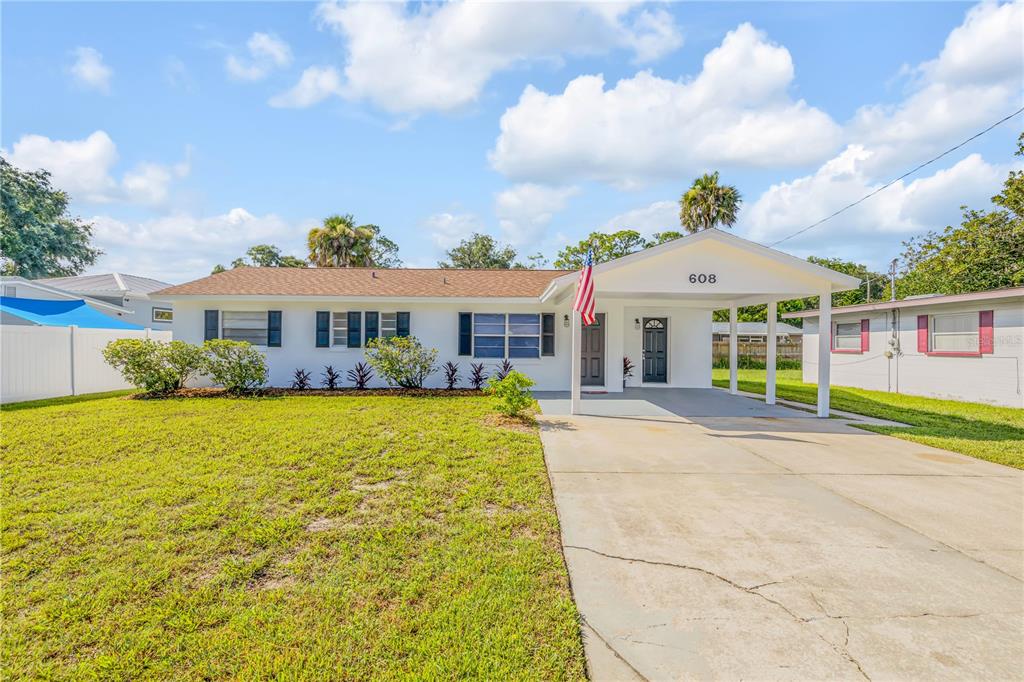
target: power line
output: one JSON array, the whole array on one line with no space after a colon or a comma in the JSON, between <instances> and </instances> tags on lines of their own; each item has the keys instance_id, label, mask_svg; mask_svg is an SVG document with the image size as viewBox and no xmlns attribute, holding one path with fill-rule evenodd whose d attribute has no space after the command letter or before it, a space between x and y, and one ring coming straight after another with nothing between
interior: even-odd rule
<instances>
[{"instance_id":1,"label":"power line","mask_svg":"<svg viewBox=\"0 0 1024 682\"><path fill-rule=\"evenodd\" d=\"M935 157L921 164L888 183L838 210L824 218L804 228L770 244L769 247L774 247L790 239L806 232L837 216L900 181L962 147L1024 111L1024 106L958 144Z\"/></svg>"}]
</instances>

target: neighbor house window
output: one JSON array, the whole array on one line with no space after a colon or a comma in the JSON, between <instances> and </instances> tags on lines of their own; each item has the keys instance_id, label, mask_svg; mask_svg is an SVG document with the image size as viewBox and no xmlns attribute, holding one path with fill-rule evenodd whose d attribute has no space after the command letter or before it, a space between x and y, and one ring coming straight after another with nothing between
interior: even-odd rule
<instances>
[{"instance_id":1,"label":"neighbor house window","mask_svg":"<svg viewBox=\"0 0 1024 682\"><path fill-rule=\"evenodd\" d=\"M860 321L850 322L836 323L833 339L833 348L836 350L842 350L861 351L861 325Z\"/></svg>"},{"instance_id":2,"label":"neighbor house window","mask_svg":"<svg viewBox=\"0 0 1024 682\"><path fill-rule=\"evenodd\" d=\"M931 316L931 332L930 349L935 352L968 352L975 353L979 351L979 315L975 312L970 313L944 314Z\"/></svg>"},{"instance_id":3,"label":"neighbor house window","mask_svg":"<svg viewBox=\"0 0 1024 682\"><path fill-rule=\"evenodd\" d=\"M173 322L173 310L166 308L152 308L152 322Z\"/></svg>"},{"instance_id":4,"label":"neighbor house window","mask_svg":"<svg viewBox=\"0 0 1024 682\"><path fill-rule=\"evenodd\" d=\"M3 285L3 296L13 298L17 296L17 290L16 286L12 285Z\"/></svg>"},{"instance_id":5,"label":"neighbor house window","mask_svg":"<svg viewBox=\"0 0 1024 682\"><path fill-rule=\"evenodd\" d=\"M230 340L243 341L260 346L266 346L268 341L268 311L221 311L222 338Z\"/></svg>"},{"instance_id":6,"label":"neighbor house window","mask_svg":"<svg viewBox=\"0 0 1024 682\"><path fill-rule=\"evenodd\" d=\"M537 314L475 313L473 317L473 355L477 358L539 358L541 349L541 316Z\"/></svg>"}]
</instances>

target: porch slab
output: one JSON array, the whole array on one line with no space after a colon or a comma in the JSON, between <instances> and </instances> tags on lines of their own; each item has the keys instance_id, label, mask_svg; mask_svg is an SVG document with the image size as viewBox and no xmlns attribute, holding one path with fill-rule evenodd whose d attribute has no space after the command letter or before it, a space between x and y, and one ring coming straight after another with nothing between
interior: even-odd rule
<instances>
[{"instance_id":1,"label":"porch slab","mask_svg":"<svg viewBox=\"0 0 1024 682\"><path fill-rule=\"evenodd\" d=\"M812 413L779 405L768 405L762 400L736 395L714 388L627 388L621 393L584 394L582 402L582 414L595 416L708 418L715 417L793 419L817 418ZM547 415L570 415L570 391L540 391L534 393L543 413Z\"/></svg>"}]
</instances>

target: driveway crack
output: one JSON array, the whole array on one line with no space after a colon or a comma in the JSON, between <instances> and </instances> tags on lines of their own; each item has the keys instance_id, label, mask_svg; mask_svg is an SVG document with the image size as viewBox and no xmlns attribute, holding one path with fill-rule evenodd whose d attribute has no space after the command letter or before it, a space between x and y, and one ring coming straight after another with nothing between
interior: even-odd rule
<instances>
[{"instance_id":1,"label":"driveway crack","mask_svg":"<svg viewBox=\"0 0 1024 682\"><path fill-rule=\"evenodd\" d=\"M602 635L600 631L589 622L581 612L580 619L609 650L612 654L626 666L638 677L645 682L650 682L650 680L636 669L611 643L606 637Z\"/></svg>"}]
</instances>

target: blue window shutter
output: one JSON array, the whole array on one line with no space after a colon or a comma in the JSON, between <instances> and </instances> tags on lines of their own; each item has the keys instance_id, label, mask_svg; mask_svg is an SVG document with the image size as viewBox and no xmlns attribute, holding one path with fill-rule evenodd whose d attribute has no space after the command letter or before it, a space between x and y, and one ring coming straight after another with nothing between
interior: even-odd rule
<instances>
[{"instance_id":1,"label":"blue window shutter","mask_svg":"<svg viewBox=\"0 0 1024 682\"><path fill-rule=\"evenodd\" d=\"M330 313L327 311L316 311L315 343L317 348L325 348L330 346Z\"/></svg>"},{"instance_id":2,"label":"blue window shutter","mask_svg":"<svg viewBox=\"0 0 1024 682\"><path fill-rule=\"evenodd\" d=\"M459 356L465 356L472 355L472 313L459 313Z\"/></svg>"},{"instance_id":3,"label":"blue window shutter","mask_svg":"<svg viewBox=\"0 0 1024 682\"><path fill-rule=\"evenodd\" d=\"M267 328L268 336L268 347L281 347L282 343L282 312L272 310L268 312L268 324Z\"/></svg>"},{"instance_id":4,"label":"blue window shutter","mask_svg":"<svg viewBox=\"0 0 1024 682\"><path fill-rule=\"evenodd\" d=\"M396 318L396 335L400 337L408 337L410 334L410 312L398 312Z\"/></svg>"},{"instance_id":5,"label":"blue window shutter","mask_svg":"<svg viewBox=\"0 0 1024 682\"><path fill-rule=\"evenodd\" d=\"M554 313L543 313L542 318L541 331L542 335L541 342L541 356L555 356L555 317Z\"/></svg>"},{"instance_id":6,"label":"blue window shutter","mask_svg":"<svg viewBox=\"0 0 1024 682\"><path fill-rule=\"evenodd\" d=\"M379 312L368 312L365 313L365 341L367 342L378 337L379 331Z\"/></svg>"},{"instance_id":7,"label":"blue window shutter","mask_svg":"<svg viewBox=\"0 0 1024 682\"><path fill-rule=\"evenodd\" d=\"M205 326L204 333L204 340L218 339L219 335L219 310L206 310L204 317Z\"/></svg>"},{"instance_id":8,"label":"blue window shutter","mask_svg":"<svg viewBox=\"0 0 1024 682\"><path fill-rule=\"evenodd\" d=\"M361 318L362 312L348 312L348 331L347 348L359 348L361 345Z\"/></svg>"}]
</instances>

